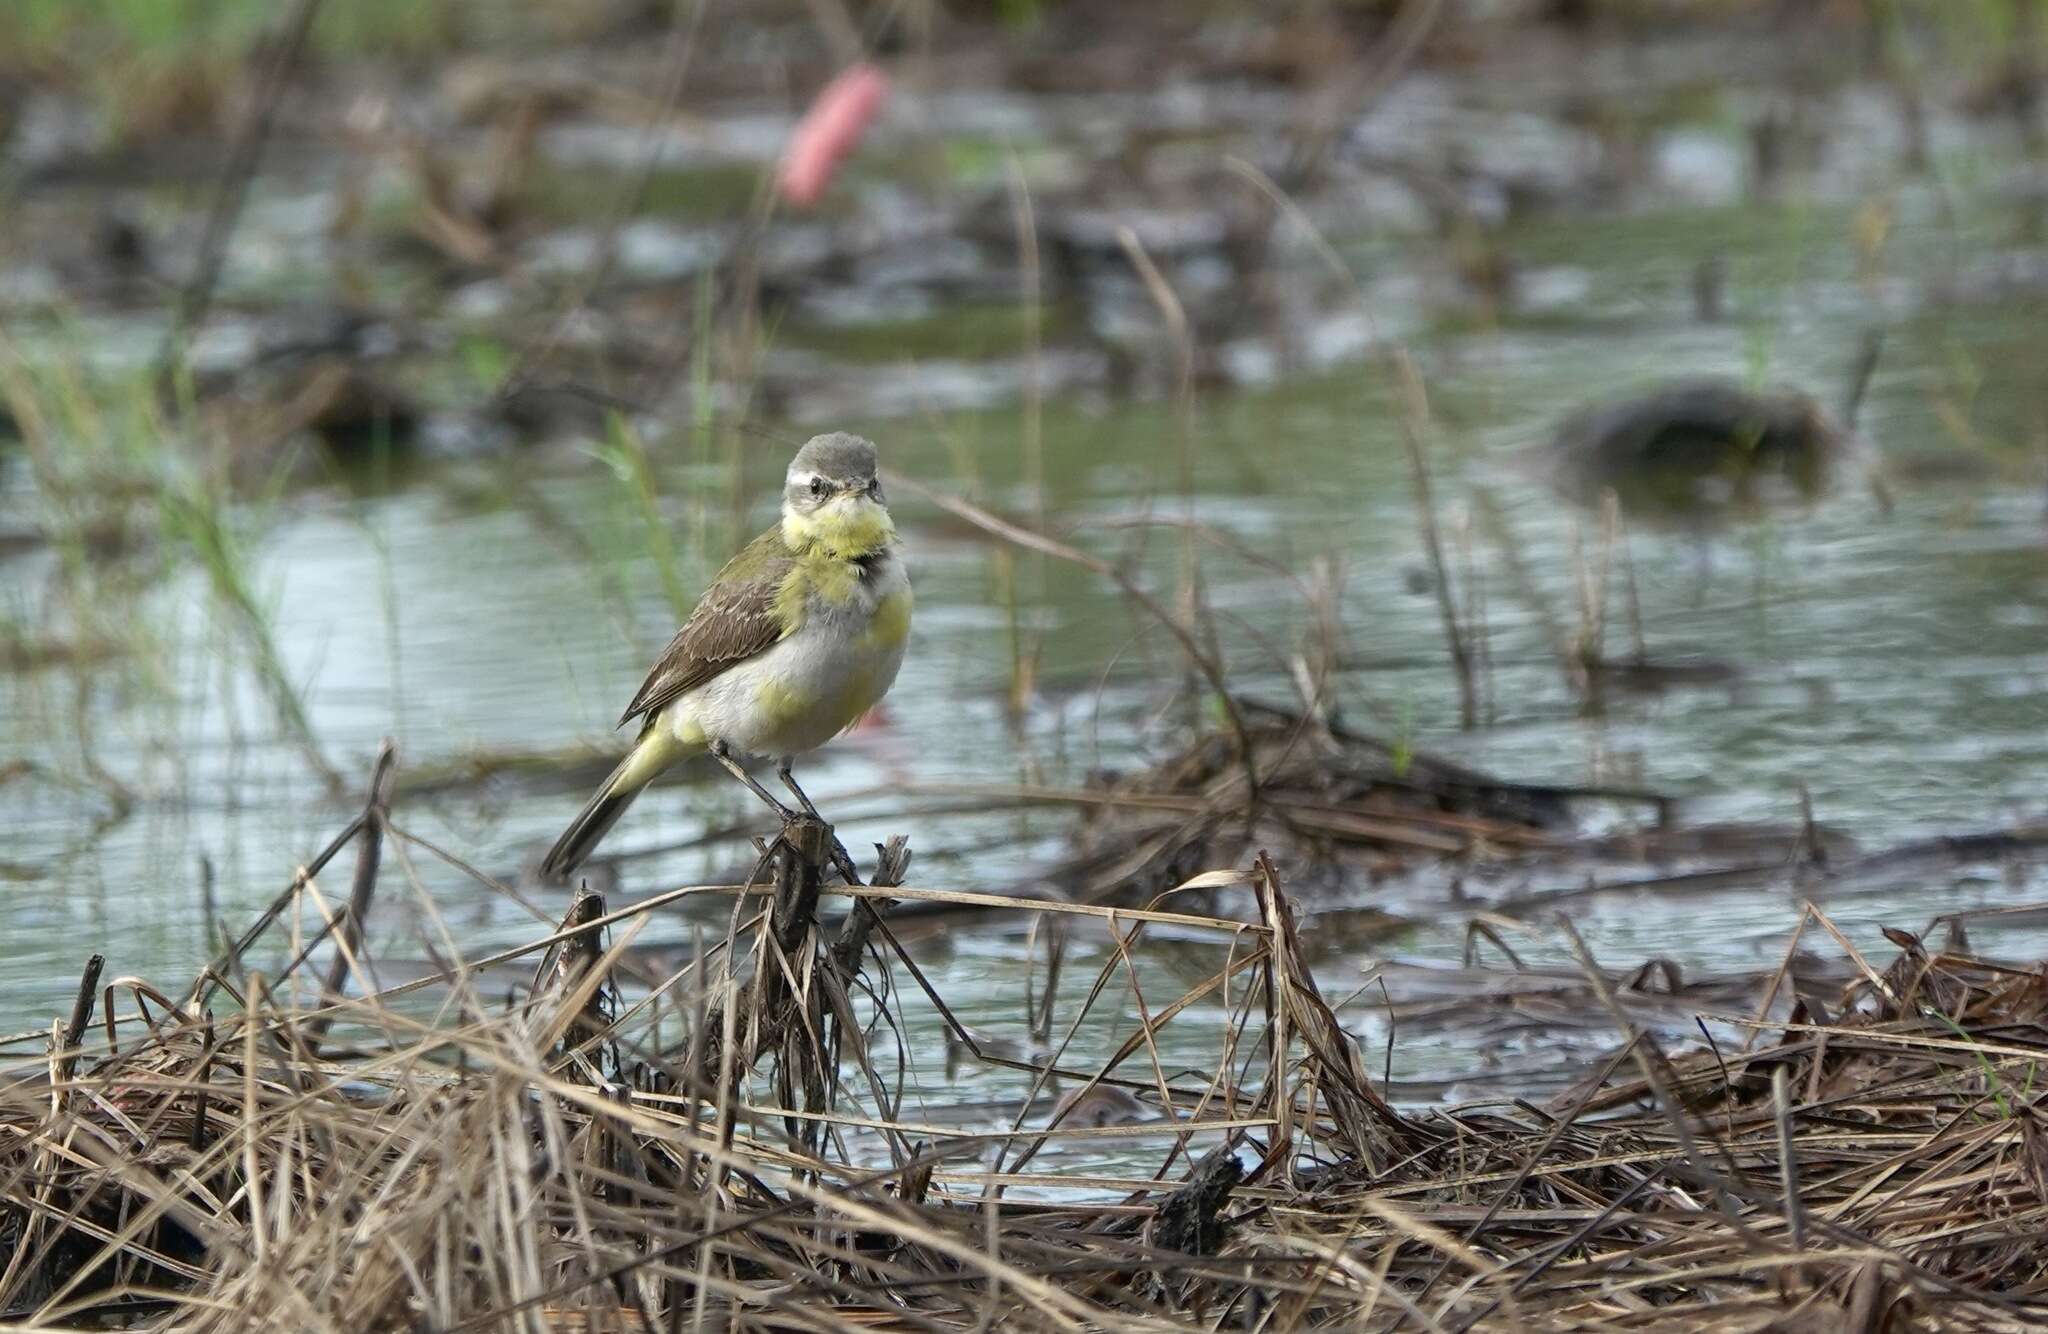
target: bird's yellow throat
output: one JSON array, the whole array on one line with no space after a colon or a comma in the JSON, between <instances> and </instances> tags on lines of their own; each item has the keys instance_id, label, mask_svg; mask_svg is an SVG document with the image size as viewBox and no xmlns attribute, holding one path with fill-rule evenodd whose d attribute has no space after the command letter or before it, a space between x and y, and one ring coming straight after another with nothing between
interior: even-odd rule
<instances>
[{"instance_id":1,"label":"bird's yellow throat","mask_svg":"<svg viewBox=\"0 0 2048 1334\"><path fill-rule=\"evenodd\" d=\"M886 509L863 496L846 496L833 500L807 515L786 509L782 519L783 539L790 550L796 554L817 553L843 560L859 559L879 552L895 539L895 529Z\"/></svg>"},{"instance_id":2,"label":"bird's yellow throat","mask_svg":"<svg viewBox=\"0 0 2048 1334\"><path fill-rule=\"evenodd\" d=\"M861 495L836 500L807 515L786 509L782 522L783 542L798 559L776 593L775 614L786 635L802 623L805 605L813 595L832 607L852 603L862 580L862 569L852 562L883 552L895 539L895 530L886 509Z\"/></svg>"}]
</instances>

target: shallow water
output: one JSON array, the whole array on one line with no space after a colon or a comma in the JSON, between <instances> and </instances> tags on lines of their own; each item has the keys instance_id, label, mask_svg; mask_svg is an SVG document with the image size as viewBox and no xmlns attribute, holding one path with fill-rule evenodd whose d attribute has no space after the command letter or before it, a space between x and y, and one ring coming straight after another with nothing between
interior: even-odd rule
<instances>
[{"instance_id":1,"label":"shallow water","mask_svg":"<svg viewBox=\"0 0 2048 1334\"><path fill-rule=\"evenodd\" d=\"M1677 796L1684 821L1797 825L1802 789L1817 820L1865 849L2040 819L2048 762L2048 548L2039 460L2048 418L2043 287L2027 285L2026 202L1992 180L1949 226L1923 190L1901 189L1881 270L1861 264L1847 207L1664 210L1510 230L1524 300L1502 325L1406 280L1422 242L1350 245L1368 303L1316 326L1306 362L1338 367L1196 400L1186 438L1194 490L1179 495L1183 426L1170 406L1049 403L1043 420L1044 513L1071 541L1136 560L1158 587L1172 589L1181 537L1134 521L1189 513L1288 569L1338 571L1345 641L1337 703L1352 723L1523 781L1638 785ZM416 781L486 757L542 756L541 769L403 791L400 826L512 882L581 801L580 782L545 777L581 750L601 772L614 716L675 620L632 489L587 452L442 463L389 488L312 487L250 511L252 577L322 753L354 788L387 734ZM0 756L31 763L5 783L7 909L0 960L0 1033L39 1028L65 1009L86 953L175 990L209 952L206 906L238 928L349 818L280 729L203 574L182 567L115 607L146 653L0 676ZM1066 783L1168 752L1183 718L1174 646L1102 582L1063 566L1001 556L913 495L895 505L917 576L919 606L911 657L881 719L804 763L802 776L852 848L908 833L919 885L1008 890L1058 854L1073 817L1059 808L957 809L959 786ZM1505 515L1522 562L1567 623L1591 523L1549 493L1525 462L1553 422L1584 401L1665 374L1715 372L1797 382L1832 397L1866 324L1890 334L1860 427L1900 475L1896 510L1883 515L1852 471L1819 508L1711 535L1638 523L1627 545L1649 655L1731 667L1712 681L1582 709L1474 513L1481 493ZM1573 921L1610 968L1666 956L1695 977L1771 967L1809 894L1867 947L1879 923L1904 925L2042 898L2038 865L1927 862L1889 875L1795 887L1787 871L1699 894L1613 892L1573 900ZM1587 867L1432 867L1307 904L1324 991L1349 998L1383 961L1451 968L1473 912L1508 893L1576 888ZM1431 450L1454 571L1479 569L1487 604L1482 729L1465 733L1418 537L1395 389L1380 365L1342 360L1372 327L1409 335L1437 414ZM769 512L789 440L740 435L732 457L685 439L658 448L659 511L684 599ZM891 420L859 398L843 425L873 433L893 470L1017 513L1037 508L1020 413L940 409ZM399 969L455 942L472 954L530 939L564 904L536 889L533 907L485 892L414 846L388 866L374 949ZM607 845L623 859L614 902L692 880L729 880L742 850L698 836L754 813L731 785L695 771L645 797ZM1292 688L1271 649L1295 643L1304 613L1291 585L1229 550L1204 547L1205 588L1234 677L1250 693L1284 700ZM1451 1027L1394 1036L1395 1088L1432 1098L1466 1074L1562 1078L1555 1051L1606 1046L1601 1028L1481 1032ZM1000 1040L1023 1041L1024 923L961 926L919 944L929 974L966 1022ZM935 1103L1019 1096L1015 1076L968 1067L948 1078L936 1019L911 1005L915 1082ZM58 554L42 549L0 562L0 606L19 627L49 626ZM1139 952L1149 994L1168 995L1221 961L1219 943L1157 939ZM1728 259L1730 321L1701 325L1688 314L1691 265L1712 252ZM1193 1007L1161 1056L1201 1069L1226 1011ZM1107 953L1095 928L1079 927L1055 1033ZM678 947L726 921L724 907L656 920L638 943ZM1019 719L1006 708L1017 636L1037 646L1041 691ZM1977 931L1977 942L2030 959L2048 946L2048 929L2017 925ZM1126 1029L1121 1012L1082 1025L1069 1065L1086 1066ZM1568 959L1555 932L1535 918L1511 942L1531 965ZM1408 926L1357 937L1334 914L1366 906L1395 912ZM1383 1012L1363 1003L1344 1012L1374 1052L1389 1038ZM1617 567L1607 643L1622 655L1630 632ZM32 501L21 460L0 454L8 496ZM1941 458L1972 463L1961 479L1914 481ZM135 799L123 816L95 773L115 775ZM333 902L347 871L331 868L320 885Z\"/></svg>"}]
</instances>

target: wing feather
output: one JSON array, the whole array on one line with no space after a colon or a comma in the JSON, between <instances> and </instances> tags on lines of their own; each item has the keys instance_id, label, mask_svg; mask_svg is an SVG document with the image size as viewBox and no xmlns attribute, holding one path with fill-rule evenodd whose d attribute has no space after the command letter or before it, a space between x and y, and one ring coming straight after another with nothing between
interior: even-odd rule
<instances>
[{"instance_id":1,"label":"wing feather","mask_svg":"<svg viewBox=\"0 0 2048 1334\"><path fill-rule=\"evenodd\" d=\"M619 727L640 716L650 716L684 694L712 680L734 666L772 647L787 633L775 611L776 596L795 563L784 546L779 529L771 529L755 539L723 567L690 616L661 655L620 719Z\"/></svg>"}]
</instances>

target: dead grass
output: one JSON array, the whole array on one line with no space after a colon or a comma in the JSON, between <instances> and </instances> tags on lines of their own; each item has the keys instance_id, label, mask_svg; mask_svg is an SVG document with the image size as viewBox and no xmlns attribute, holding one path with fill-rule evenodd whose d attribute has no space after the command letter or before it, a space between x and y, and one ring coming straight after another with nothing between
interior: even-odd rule
<instances>
[{"instance_id":1,"label":"dead grass","mask_svg":"<svg viewBox=\"0 0 2048 1334\"><path fill-rule=\"evenodd\" d=\"M36 1326L216 1330L868 1328L1822 1329L2020 1328L2041 1316L2048 1149L2037 1106L2048 970L2000 965L1894 933L1898 957L1879 969L1810 908L1800 931L1832 933L1854 974L1828 1015L1803 999L1781 1020L1784 972L1760 980L1755 1010L1715 1017L1756 1040L1674 1057L1636 1025L1612 977L1579 947L1587 989L1622 1038L1612 1057L1558 1100L1397 1112L1303 963L1297 921L1273 861L1197 875L1139 908L1033 902L899 884L910 858L900 842L881 851L872 887L826 882L824 830L800 826L766 850L746 886L685 886L616 910L583 893L554 932L512 951L466 961L450 936L436 975L380 989L352 920L368 911L382 861L439 855L393 822L382 768L364 814L281 894L274 911L176 997L92 967L43 1054L0 1071L0 1319ZM1043 913L1111 936L1108 959L1036 1053L981 1055L1064 1097L1049 1123L949 1121L927 1087L913 1112L906 1035L938 1024L971 1050L977 1042L889 929L891 904ZM672 974L644 977L629 944L662 907L705 895L732 901L731 928ZM1159 928L1209 942L1211 969L1171 996L1146 993L1132 948ZM1122 1015L1122 1043L1099 1065L1070 1059L1076 1032ZM346 909L324 898L318 875L351 845L358 860ZM1069 1151L1093 1141L1148 1169L1107 1176ZM1205 1071L1179 1070L1160 1049L1199 1033ZM532 983L505 997L492 971L533 960ZM1102 1088L1143 1119L1083 1115ZM281 954L293 962L266 978L244 961ZM1224 916L1181 910L1197 891Z\"/></svg>"}]
</instances>

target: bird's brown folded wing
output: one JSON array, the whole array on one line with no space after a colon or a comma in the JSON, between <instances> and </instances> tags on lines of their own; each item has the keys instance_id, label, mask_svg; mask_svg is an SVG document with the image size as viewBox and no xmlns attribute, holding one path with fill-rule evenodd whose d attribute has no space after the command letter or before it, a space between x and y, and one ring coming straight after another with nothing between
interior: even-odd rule
<instances>
[{"instance_id":1,"label":"bird's brown folded wing","mask_svg":"<svg viewBox=\"0 0 2048 1334\"><path fill-rule=\"evenodd\" d=\"M787 633L775 611L776 595L795 562L782 548L779 533L772 531L755 540L727 564L660 657L620 719L620 727L639 716L649 716L677 698L777 643Z\"/></svg>"}]
</instances>

